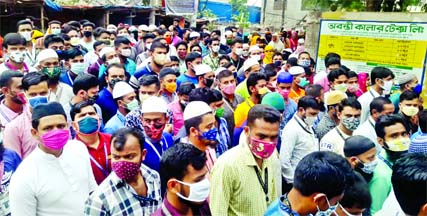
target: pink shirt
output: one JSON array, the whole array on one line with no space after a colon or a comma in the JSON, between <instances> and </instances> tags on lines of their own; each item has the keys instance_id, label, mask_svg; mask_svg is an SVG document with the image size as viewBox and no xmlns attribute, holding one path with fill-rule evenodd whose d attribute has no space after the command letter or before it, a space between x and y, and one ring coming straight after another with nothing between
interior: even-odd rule
<instances>
[{"instance_id":1,"label":"pink shirt","mask_svg":"<svg viewBox=\"0 0 427 216\"><path fill-rule=\"evenodd\" d=\"M39 141L34 138L31 133L32 126L31 123L32 115L29 108L25 108L23 113L18 116L8 124L7 124L5 129L3 133L3 142L5 147L16 152L21 158L21 159L25 159L38 145Z\"/></svg>"},{"instance_id":2,"label":"pink shirt","mask_svg":"<svg viewBox=\"0 0 427 216\"><path fill-rule=\"evenodd\" d=\"M183 113L179 100L179 98L168 105L168 108L172 111L173 115L172 114L173 122L173 135L175 136L182 127L184 126Z\"/></svg>"},{"instance_id":3,"label":"pink shirt","mask_svg":"<svg viewBox=\"0 0 427 216\"><path fill-rule=\"evenodd\" d=\"M314 83L314 84L318 84L322 86L324 91L324 92L328 92L329 90L329 82L327 76L325 76L325 77L321 79Z\"/></svg>"},{"instance_id":4,"label":"pink shirt","mask_svg":"<svg viewBox=\"0 0 427 216\"><path fill-rule=\"evenodd\" d=\"M4 104L4 100L3 99L0 103L0 121L1 125L5 126L19 115L20 114L15 112L9 108Z\"/></svg>"}]
</instances>

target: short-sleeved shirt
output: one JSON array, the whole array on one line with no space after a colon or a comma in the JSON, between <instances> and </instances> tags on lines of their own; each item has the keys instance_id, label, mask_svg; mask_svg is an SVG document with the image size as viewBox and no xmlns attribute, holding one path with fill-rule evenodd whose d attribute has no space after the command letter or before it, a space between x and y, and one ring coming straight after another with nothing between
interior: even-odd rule
<instances>
[{"instance_id":1,"label":"short-sleeved shirt","mask_svg":"<svg viewBox=\"0 0 427 216\"><path fill-rule=\"evenodd\" d=\"M109 133L107 134L112 134L117 130L124 127L125 125L126 119L124 115L118 111L117 112L105 125L104 132Z\"/></svg>"},{"instance_id":2,"label":"short-sleeved shirt","mask_svg":"<svg viewBox=\"0 0 427 216\"><path fill-rule=\"evenodd\" d=\"M299 99L303 97L304 95L305 97L305 90L299 88L297 91L296 91L292 89L291 90L288 97L293 100L297 103L298 103Z\"/></svg>"},{"instance_id":3,"label":"short-sleeved shirt","mask_svg":"<svg viewBox=\"0 0 427 216\"><path fill-rule=\"evenodd\" d=\"M246 100L238 105L234 113L235 126L236 128L241 127L246 120L250 109L255 105L248 97Z\"/></svg>"},{"instance_id":4,"label":"short-sleeved shirt","mask_svg":"<svg viewBox=\"0 0 427 216\"><path fill-rule=\"evenodd\" d=\"M103 117L104 123L108 122L109 119L117 113L118 107L116 103L113 98L112 94L108 90L105 86L99 93L99 97L96 102L101 108L102 110Z\"/></svg>"},{"instance_id":5,"label":"short-sleeved shirt","mask_svg":"<svg viewBox=\"0 0 427 216\"><path fill-rule=\"evenodd\" d=\"M180 75L177 79L177 87L179 88L180 85L185 82L190 82L194 84L196 86L198 85L198 81L197 77L188 76L188 75L184 73Z\"/></svg>"},{"instance_id":6,"label":"short-sleeved shirt","mask_svg":"<svg viewBox=\"0 0 427 216\"><path fill-rule=\"evenodd\" d=\"M345 140L346 139L351 136L346 134L342 131L337 126L326 134L321 140L320 143L320 150L327 151L331 151L343 156L344 156L344 151L343 151Z\"/></svg>"}]
</instances>

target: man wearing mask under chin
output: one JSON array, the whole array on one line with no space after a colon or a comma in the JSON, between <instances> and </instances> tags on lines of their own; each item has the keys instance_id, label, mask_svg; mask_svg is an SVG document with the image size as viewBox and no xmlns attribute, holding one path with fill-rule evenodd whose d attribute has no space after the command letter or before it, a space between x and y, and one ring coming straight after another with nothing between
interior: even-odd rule
<instances>
[{"instance_id":1,"label":"man wearing mask under chin","mask_svg":"<svg viewBox=\"0 0 427 216\"><path fill-rule=\"evenodd\" d=\"M308 86L309 84L308 80L307 80L304 68L300 66L294 66L289 69L289 73L293 76L293 79L290 92L288 97L298 103L299 99L304 96L305 96L305 92L304 88Z\"/></svg>"},{"instance_id":2,"label":"man wearing mask under chin","mask_svg":"<svg viewBox=\"0 0 427 216\"><path fill-rule=\"evenodd\" d=\"M396 161L408 152L410 141L408 133L409 129L402 118L398 115L387 115L379 117L375 125L375 129L377 136L378 143L383 147L383 151L377 156L379 160L378 164L373 173L372 179L368 184L372 199L372 204L370 210L371 215L373 215L382 208L384 202L387 198L392 188L391 179L393 166Z\"/></svg>"},{"instance_id":3,"label":"man wearing mask under chin","mask_svg":"<svg viewBox=\"0 0 427 216\"><path fill-rule=\"evenodd\" d=\"M278 197L276 186L277 179L274 178L274 157L271 155L276 151L276 147L279 134L280 113L272 107L265 105L256 105L249 111L247 124L244 128L244 132L240 137L239 145L229 150L219 157L212 171L211 182L210 207L213 215L263 215L272 201Z\"/></svg>"},{"instance_id":4,"label":"man wearing mask under chin","mask_svg":"<svg viewBox=\"0 0 427 216\"><path fill-rule=\"evenodd\" d=\"M86 202L86 206L84 211L86 216L103 215L150 215L156 211L160 206L162 200L160 186L160 177L157 171L153 170L142 164L146 156L146 150L144 144L144 136L141 132L134 128L122 128L115 132L111 139L111 162L113 171L99 186L90 196Z\"/></svg>"},{"instance_id":5,"label":"man wearing mask under chin","mask_svg":"<svg viewBox=\"0 0 427 216\"><path fill-rule=\"evenodd\" d=\"M31 155L22 162L12 177L10 187L10 203L12 215L22 216L27 215L80 215L84 210L84 201L96 187L96 183L90 165L89 154L83 143L75 140L69 140L70 136L70 132L68 129L65 111L59 103L55 102L40 104L34 107L32 114L32 124L31 133L38 143ZM38 190L43 187L42 191ZM34 181L27 181L31 179Z\"/></svg>"},{"instance_id":6,"label":"man wearing mask under chin","mask_svg":"<svg viewBox=\"0 0 427 216\"><path fill-rule=\"evenodd\" d=\"M164 132L166 126L169 118L167 114L167 104L162 98L153 96L145 100L141 107L141 119L144 129L145 141L144 145L146 149L146 156L143 162L145 165L154 170L159 171L159 164L161 159L164 152L173 145L173 139L170 133Z\"/></svg>"},{"instance_id":7,"label":"man wearing mask under chin","mask_svg":"<svg viewBox=\"0 0 427 216\"><path fill-rule=\"evenodd\" d=\"M162 177L162 187L167 189L163 202L163 207L158 209L152 216L185 215L193 215L206 216L211 214L207 200L210 192L210 184L207 178L208 169L206 167L206 154L190 144L181 143L170 148L164 153L161 161L160 162L160 174Z\"/></svg>"}]
</instances>

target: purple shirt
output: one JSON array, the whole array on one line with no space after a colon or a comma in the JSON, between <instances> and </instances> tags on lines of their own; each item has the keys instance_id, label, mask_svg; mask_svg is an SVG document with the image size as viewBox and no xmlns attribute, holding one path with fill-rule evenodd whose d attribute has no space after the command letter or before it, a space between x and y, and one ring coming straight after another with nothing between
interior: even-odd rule
<instances>
[{"instance_id":1,"label":"purple shirt","mask_svg":"<svg viewBox=\"0 0 427 216\"><path fill-rule=\"evenodd\" d=\"M170 204L167 199L167 197L165 194L164 200L160 208L156 211L150 216L169 216L167 215L177 216L184 215L184 213L181 213ZM200 208L192 208L193 212L193 215L206 216L211 214L208 202L206 201L205 201Z\"/></svg>"}]
</instances>

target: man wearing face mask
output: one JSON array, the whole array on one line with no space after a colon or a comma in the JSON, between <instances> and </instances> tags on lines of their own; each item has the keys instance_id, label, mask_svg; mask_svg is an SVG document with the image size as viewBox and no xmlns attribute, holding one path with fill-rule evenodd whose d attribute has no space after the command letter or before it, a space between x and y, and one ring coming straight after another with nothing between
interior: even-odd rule
<instances>
[{"instance_id":1,"label":"man wearing face mask","mask_svg":"<svg viewBox=\"0 0 427 216\"><path fill-rule=\"evenodd\" d=\"M327 99L330 91L339 91L345 94L346 94L348 87L346 83L348 79L348 75L347 75L346 71L340 68L341 69L334 70L330 72L329 73L327 76L328 78L330 87L328 92L325 92L325 96L326 100L325 103L328 103Z\"/></svg>"},{"instance_id":2,"label":"man wearing face mask","mask_svg":"<svg viewBox=\"0 0 427 216\"><path fill-rule=\"evenodd\" d=\"M357 100L353 98L349 98L341 101L338 105L337 119L339 119L339 125L333 129L328 132L320 141L320 150L325 151L332 151L340 155L344 156L343 148L345 140L353 134L353 131L357 129L360 124L360 120L361 106Z\"/></svg>"},{"instance_id":3,"label":"man wearing face mask","mask_svg":"<svg viewBox=\"0 0 427 216\"><path fill-rule=\"evenodd\" d=\"M162 187L167 189L163 202L163 207L159 208L152 216L183 215L195 215L206 216L211 214L207 200L210 192L210 184L207 178L208 169L206 167L206 154L190 144L181 143L170 148L164 153L161 161L160 162L160 174L162 177Z\"/></svg>"},{"instance_id":4,"label":"man wearing face mask","mask_svg":"<svg viewBox=\"0 0 427 216\"><path fill-rule=\"evenodd\" d=\"M298 54L298 65L304 67L309 67L310 65L311 60L310 59L310 54L307 52L305 51Z\"/></svg>"},{"instance_id":5,"label":"man wearing face mask","mask_svg":"<svg viewBox=\"0 0 427 216\"><path fill-rule=\"evenodd\" d=\"M348 162L342 157L332 152L319 151L306 155L298 164L295 170L294 184L291 190L283 195L277 200L272 203L265 214L266 216L281 215L304 215L327 216L337 215L336 210L343 196L346 189L353 184L354 180L353 172Z\"/></svg>"},{"instance_id":6,"label":"man wearing face mask","mask_svg":"<svg viewBox=\"0 0 427 216\"><path fill-rule=\"evenodd\" d=\"M327 76L328 73L333 70L340 68L341 64L341 58L338 54L334 53L328 53L325 57L324 59L325 69L326 67L325 71L321 71L316 73L313 80L314 83L317 84L321 85L324 89L325 91L329 91L329 82Z\"/></svg>"},{"instance_id":7,"label":"man wearing face mask","mask_svg":"<svg viewBox=\"0 0 427 216\"><path fill-rule=\"evenodd\" d=\"M371 84L370 89L358 98L358 100L362 106L361 123L365 122L369 116L369 106L372 100L377 97L386 95L390 94L391 89L393 85L394 74L390 69L383 67L376 67L372 69L370 76Z\"/></svg>"},{"instance_id":8,"label":"man wearing face mask","mask_svg":"<svg viewBox=\"0 0 427 216\"><path fill-rule=\"evenodd\" d=\"M212 88L212 84L213 86L215 76L213 71L212 70L209 65L203 64L201 64L194 67L195 73L198 80L198 88Z\"/></svg>"},{"instance_id":9,"label":"man wearing face mask","mask_svg":"<svg viewBox=\"0 0 427 216\"><path fill-rule=\"evenodd\" d=\"M345 94L339 91L331 91L326 98L328 102L326 104L327 108L327 112L321 119L318 125L316 126L315 131L318 138L320 140L330 131L334 129L339 124L340 120L337 115L338 115L338 106L342 100L346 99L347 98Z\"/></svg>"},{"instance_id":10,"label":"man wearing face mask","mask_svg":"<svg viewBox=\"0 0 427 216\"><path fill-rule=\"evenodd\" d=\"M178 72L172 68L166 67L168 68L163 68L160 72L159 76L161 87L161 93L160 97L165 100L166 103L169 104L176 100L178 96L176 92L177 88L176 80L177 82L177 77L180 73Z\"/></svg>"},{"instance_id":11,"label":"man wearing face mask","mask_svg":"<svg viewBox=\"0 0 427 216\"><path fill-rule=\"evenodd\" d=\"M50 103L37 105L33 110L32 117L32 123L31 133L37 141L38 145L30 156L25 159L20 165L12 178L10 186L10 199L11 213L18 216L31 215L72 215L81 214L84 210L84 201L96 187L96 183L91 168L89 158L89 154L85 146L80 141L70 140L70 131L68 130L65 112L60 104L56 102ZM43 193L38 189L43 187ZM31 179L34 181L27 181Z\"/></svg>"},{"instance_id":12,"label":"man wearing face mask","mask_svg":"<svg viewBox=\"0 0 427 216\"><path fill-rule=\"evenodd\" d=\"M186 82L191 82L195 85L197 86L198 84L198 80L195 73L194 67L197 65L202 64L202 57L200 53L194 52L192 52L188 54L185 59L185 63L187 67L187 71L179 76L177 80L177 86L179 87L181 83Z\"/></svg>"},{"instance_id":13,"label":"man wearing face mask","mask_svg":"<svg viewBox=\"0 0 427 216\"><path fill-rule=\"evenodd\" d=\"M151 169L141 163L145 160L147 152L144 145L144 135L136 129L132 128L122 128L115 132L111 139L111 163L113 172L109 175L89 197L86 202L86 206L84 211L86 216L103 215L126 215L131 214L150 215L156 211L160 206L162 202L160 184L160 177L157 171Z\"/></svg>"},{"instance_id":14,"label":"man wearing face mask","mask_svg":"<svg viewBox=\"0 0 427 216\"><path fill-rule=\"evenodd\" d=\"M183 112L186 106L189 102L189 95L192 90L195 89L195 85L190 82L186 82L181 84L181 85L178 89L178 98L174 101L172 103L168 104L168 109L172 110L171 111L171 116L173 123L173 133L174 137L177 136L179 131L183 128L184 124L183 116Z\"/></svg>"},{"instance_id":15,"label":"man wearing face mask","mask_svg":"<svg viewBox=\"0 0 427 216\"><path fill-rule=\"evenodd\" d=\"M21 35L17 33L9 33L4 36L2 46L4 50L4 55L8 57L5 62L0 64L0 73L7 70L14 70L19 71L23 73L33 72L38 70L25 63L26 43L25 39Z\"/></svg>"},{"instance_id":16,"label":"man wearing face mask","mask_svg":"<svg viewBox=\"0 0 427 216\"><path fill-rule=\"evenodd\" d=\"M417 94L420 94L422 90L422 86L419 82L418 78L415 74L407 73L408 74L401 75L398 79L397 81L399 85L399 91L395 91L390 97L390 99L393 103L395 107L395 113L399 113L399 99L402 92L407 91L412 91Z\"/></svg>"},{"instance_id":17,"label":"man wearing face mask","mask_svg":"<svg viewBox=\"0 0 427 216\"><path fill-rule=\"evenodd\" d=\"M1 91L5 98L0 102L0 122L2 126L5 126L19 115L24 111L25 104L27 103L25 96L22 90L22 80L23 74L17 71L11 71L7 70L0 74L0 85Z\"/></svg>"},{"instance_id":18,"label":"man wearing face mask","mask_svg":"<svg viewBox=\"0 0 427 216\"><path fill-rule=\"evenodd\" d=\"M80 45L90 52L94 50L93 48L93 44L95 41L95 40L93 36L93 29L95 28L95 24L91 22L86 22L82 24L82 30L83 36L80 41Z\"/></svg>"},{"instance_id":19,"label":"man wearing face mask","mask_svg":"<svg viewBox=\"0 0 427 216\"><path fill-rule=\"evenodd\" d=\"M230 45L232 49L232 51L229 55L231 62L237 69L238 70L242 67L245 60L241 57L243 53L243 41L240 39L233 39Z\"/></svg>"},{"instance_id":20,"label":"man wearing face mask","mask_svg":"<svg viewBox=\"0 0 427 216\"><path fill-rule=\"evenodd\" d=\"M283 116L281 124L281 131L282 131L284 127L290 120L293 116L294 114L297 110L297 103L291 99L289 97L293 80L293 76L289 73L283 71L278 73L277 78L276 92L277 92L284 98L285 104L285 111L283 112Z\"/></svg>"},{"instance_id":21,"label":"man wearing face mask","mask_svg":"<svg viewBox=\"0 0 427 216\"><path fill-rule=\"evenodd\" d=\"M378 164L373 173L373 177L369 183L369 188L372 198L372 204L369 212L373 215L382 208L384 202L388 196L392 188L391 182L392 168L394 163L400 158L407 153L410 143L408 132L409 130L404 121L399 115L389 115L387 116L381 116L377 121L375 125L375 130L377 134L378 143L383 147L383 151L377 156L379 160Z\"/></svg>"},{"instance_id":22,"label":"man wearing face mask","mask_svg":"<svg viewBox=\"0 0 427 216\"><path fill-rule=\"evenodd\" d=\"M378 164L378 160L376 156L377 152L374 142L367 138L363 136L359 135L354 136L350 137L345 140L344 149L344 153L345 157L355 171L362 175L365 181L369 183L372 178L374 170Z\"/></svg>"},{"instance_id":23,"label":"man wearing face mask","mask_svg":"<svg viewBox=\"0 0 427 216\"><path fill-rule=\"evenodd\" d=\"M107 122L110 118L116 114L118 108L117 105L114 100L113 95L112 95L115 84L121 81L125 81L126 79L125 71L122 65L118 64L112 64L107 67L106 71L105 80L108 86L104 87L99 93L99 96L96 102L101 108L103 112L103 117L104 123L108 123Z\"/></svg>"},{"instance_id":24,"label":"man wearing face mask","mask_svg":"<svg viewBox=\"0 0 427 216\"><path fill-rule=\"evenodd\" d=\"M91 74L101 79L105 74L106 69L109 65L114 64L120 64L120 60L119 55L118 55L113 47L104 47L100 52L100 54L99 54L102 61L102 63L99 68L99 70L94 72L88 71Z\"/></svg>"},{"instance_id":25,"label":"man wearing face mask","mask_svg":"<svg viewBox=\"0 0 427 216\"><path fill-rule=\"evenodd\" d=\"M307 80L304 68L300 66L294 66L289 69L289 73L293 76L293 82L292 80L291 90L288 97L296 102L302 97L305 96L305 92L304 88L308 86L309 84L308 80Z\"/></svg>"},{"instance_id":26,"label":"man wearing face mask","mask_svg":"<svg viewBox=\"0 0 427 216\"><path fill-rule=\"evenodd\" d=\"M164 130L168 122L167 105L164 100L158 97L153 96L145 100L141 106L141 116L142 126L144 127L145 141L144 146L146 146L146 155L145 159L143 163L150 168L154 170L159 171L159 164L161 159L164 152L173 145L173 139L170 133L164 132Z\"/></svg>"},{"instance_id":27,"label":"man wearing face mask","mask_svg":"<svg viewBox=\"0 0 427 216\"><path fill-rule=\"evenodd\" d=\"M84 73L88 66L84 63L84 59L83 54L79 49L71 48L65 52L65 65L68 69L68 70L61 74L61 79L60 77L61 82L65 83L72 87L74 82L74 79L80 74Z\"/></svg>"},{"instance_id":28,"label":"man wearing face mask","mask_svg":"<svg viewBox=\"0 0 427 216\"><path fill-rule=\"evenodd\" d=\"M320 109L320 106L314 97L304 96L298 102L298 111L290 121L286 125L281 134L281 139L280 158L282 162L282 175L285 181L283 185L283 191L289 191L293 182L295 169L302 158L311 153L317 150L319 150L318 141L313 130L312 126L316 120Z\"/></svg>"},{"instance_id":29,"label":"man wearing face mask","mask_svg":"<svg viewBox=\"0 0 427 216\"><path fill-rule=\"evenodd\" d=\"M404 91L400 96L399 111L400 109L399 114L404 120L409 129L408 133L411 135L417 132L418 130L418 115L417 115L419 111L419 95L415 93L412 91Z\"/></svg>"},{"instance_id":30,"label":"man wearing face mask","mask_svg":"<svg viewBox=\"0 0 427 216\"><path fill-rule=\"evenodd\" d=\"M144 35L142 39L139 43L143 43L144 45L144 51L140 51L142 52L136 57L136 64L138 68L143 62L150 57L150 52L151 46L155 37L155 35L150 33L148 33Z\"/></svg>"},{"instance_id":31,"label":"man wearing face mask","mask_svg":"<svg viewBox=\"0 0 427 216\"><path fill-rule=\"evenodd\" d=\"M93 174L98 185L106 178L107 178L111 171L111 163L110 144L111 135L100 132L101 121L97 113L92 101L82 101L81 103L75 104L70 112L71 117L72 121L72 126L76 134L75 139L84 143L88 150Z\"/></svg>"},{"instance_id":32,"label":"man wearing face mask","mask_svg":"<svg viewBox=\"0 0 427 216\"><path fill-rule=\"evenodd\" d=\"M214 71L218 69L220 67L219 62L219 55L220 45L220 41L217 37L213 37L208 44L208 45L210 52L208 55L203 58L203 63L209 65L212 69Z\"/></svg>"},{"instance_id":33,"label":"man wearing face mask","mask_svg":"<svg viewBox=\"0 0 427 216\"><path fill-rule=\"evenodd\" d=\"M132 75L136 72L136 66L135 62L129 57L132 55L132 52L130 44L131 42L127 38L122 36L118 36L114 41L114 46L116 53L118 56L120 60L120 64L123 64L125 68L125 71L131 75ZM100 70L100 74L102 74L101 71L101 67Z\"/></svg>"},{"instance_id":34,"label":"man wearing face mask","mask_svg":"<svg viewBox=\"0 0 427 216\"><path fill-rule=\"evenodd\" d=\"M277 141L279 134L279 129L280 113L272 107L264 105L256 105L249 111L248 118L248 124L244 128L244 132L240 137L239 145L224 153L217 161L212 171L211 182L212 188L210 196L210 207L213 215L263 215L272 201L278 197L274 175L274 158L273 154L276 150Z\"/></svg>"},{"instance_id":35,"label":"man wearing face mask","mask_svg":"<svg viewBox=\"0 0 427 216\"><path fill-rule=\"evenodd\" d=\"M238 84L236 88L235 93L242 97L244 99L250 97L250 93L249 93L247 84L247 80L250 74L254 73L258 73L260 72L262 67L261 66L257 60L252 58L249 58L249 59L245 61L243 66L242 68L243 72L244 80ZM239 77L236 78L239 79Z\"/></svg>"},{"instance_id":36,"label":"man wearing face mask","mask_svg":"<svg viewBox=\"0 0 427 216\"><path fill-rule=\"evenodd\" d=\"M260 73L253 73L248 76L246 83L247 83L247 89L250 94L250 97L246 98L244 102L240 103L236 108L236 109L234 113L235 129L236 128L242 127L247 118L249 110L256 104L260 104L261 102L261 97L267 93L269 92L267 86L266 88L267 81L265 75Z\"/></svg>"},{"instance_id":37,"label":"man wearing face mask","mask_svg":"<svg viewBox=\"0 0 427 216\"><path fill-rule=\"evenodd\" d=\"M40 142L32 136L31 131L32 126L31 121L32 110L36 105L41 104L48 103L49 94L48 81L48 77L42 73L34 72L25 74L22 80L22 88L23 88L26 100L29 106L23 110L23 113L7 124L3 133L3 138L5 147L15 151L22 159L26 158L37 146Z\"/></svg>"},{"instance_id":38,"label":"man wearing face mask","mask_svg":"<svg viewBox=\"0 0 427 216\"><path fill-rule=\"evenodd\" d=\"M125 126L125 116L132 111L139 108L139 103L136 97L135 91L127 82L121 81L115 84L112 94L118 108L116 113L105 125L104 131L109 134L113 134L117 130Z\"/></svg>"},{"instance_id":39,"label":"man wearing face mask","mask_svg":"<svg viewBox=\"0 0 427 216\"><path fill-rule=\"evenodd\" d=\"M24 39L26 44L24 44L26 47L25 54L25 58L24 62L30 66L34 67L36 63L36 59L39 51L36 47L32 40L33 30L33 23L27 19L23 20L17 21L16 28L17 33L21 35Z\"/></svg>"}]
</instances>

